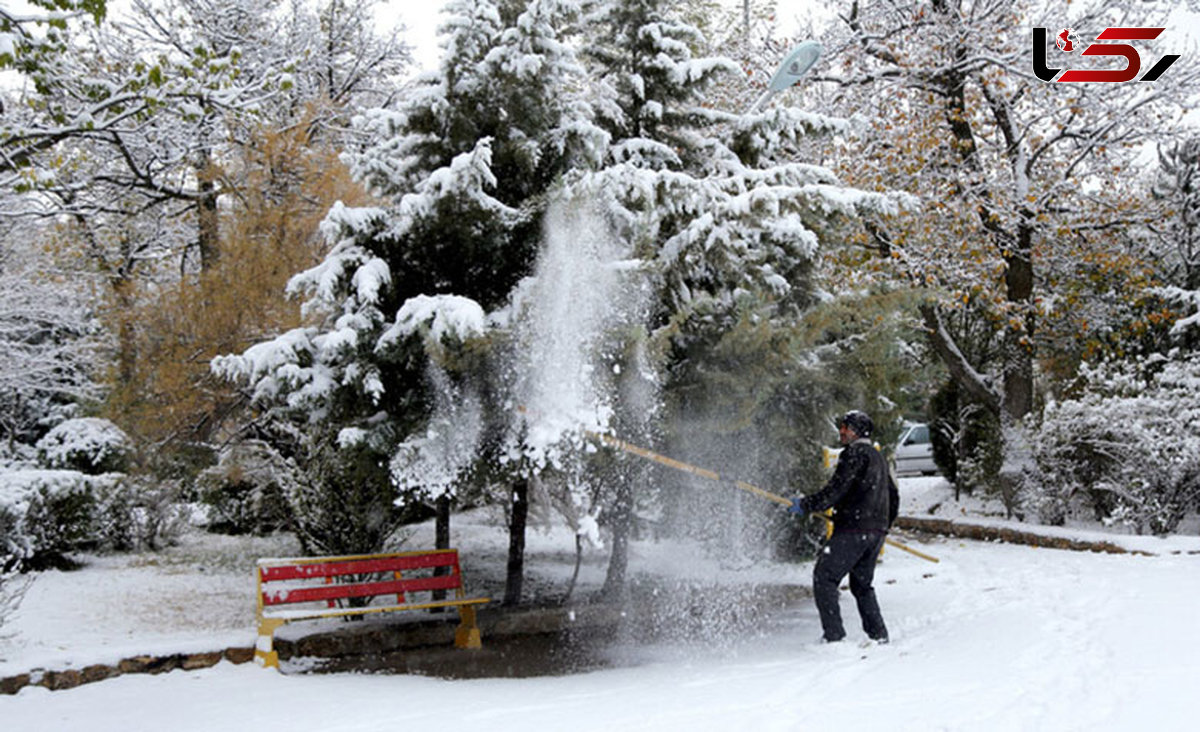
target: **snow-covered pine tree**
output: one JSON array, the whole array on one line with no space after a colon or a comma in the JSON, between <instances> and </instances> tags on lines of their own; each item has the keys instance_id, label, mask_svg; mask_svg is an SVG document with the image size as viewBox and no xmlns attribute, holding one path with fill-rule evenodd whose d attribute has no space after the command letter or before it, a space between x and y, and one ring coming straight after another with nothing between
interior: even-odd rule
<instances>
[{"instance_id":1,"label":"snow-covered pine tree","mask_svg":"<svg viewBox=\"0 0 1200 732\"><path fill-rule=\"evenodd\" d=\"M604 34L587 48L598 79L597 119L614 137L605 169L585 179L582 185L611 185L617 223L639 246L639 253L656 258L664 275L663 311L659 321L676 320L676 347L685 346L707 326L718 334L727 330L750 301L775 313L797 313L813 300L807 271L821 236L832 236L841 216L869 208L895 210L896 198L845 188L828 168L795 161L797 142L807 136L844 130L846 122L784 106L756 114L713 108L703 91L717 74L739 70L729 59L694 57L705 41L694 28L680 21L661 0L605 4L588 25Z\"/></svg>"},{"instance_id":2,"label":"snow-covered pine tree","mask_svg":"<svg viewBox=\"0 0 1200 732\"><path fill-rule=\"evenodd\" d=\"M525 4L455 0L444 7L444 57L438 70L421 79L394 110L372 109L358 123L368 142L350 158L354 173L387 203L375 208L334 207L323 226L334 247L320 265L296 276L288 287L305 295L315 323L216 362L219 372L249 381L276 434L289 433L297 455L370 455L368 479L380 502L353 520L366 525L391 515L392 481L400 488L398 507L413 507L453 495L478 447L461 432L480 419L473 390L466 343L479 343L487 328L485 313L504 304L517 281L528 274L539 240L544 193L566 168L602 144L604 136L586 123L585 109L570 92L580 87L570 52L557 36L576 8L569 2L538 0ZM310 469L306 493L323 504L337 505L352 486L324 482ZM441 467L436 474L424 471L432 454ZM377 550L375 545L342 548L355 551Z\"/></svg>"},{"instance_id":3,"label":"snow-covered pine tree","mask_svg":"<svg viewBox=\"0 0 1200 732\"><path fill-rule=\"evenodd\" d=\"M841 121L783 106L752 115L714 107L704 91L719 73L741 71L731 60L704 56L707 46L701 33L682 18L683 4L658 0L598 3L589 21L586 52L595 86L596 119L613 137L604 169L571 181L580 193L606 201L612 226L655 271L658 287L650 350L664 355L659 365L674 427L708 417L732 385L761 393L762 383L744 377L761 366L762 351L748 352L744 347L754 342L755 348L780 349L778 336L814 299L810 270L820 238L833 235L842 219L866 208L895 211L892 197L847 189L825 168L795 161L798 141L809 135L841 130ZM752 407L746 414L720 414L729 432L748 427L759 416ZM636 415L619 413L616 425L634 436L647 430ZM769 446L758 444L747 450L731 450L734 469L757 452L770 453ZM687 455L702 442L696 434L679 435L676 453ZM620 538L616 536L610 582L621 577ZM630 504L631 496L616 496L617 506ZM698 462L714 455L701 447Z\"/></svg>"}]
</instances>

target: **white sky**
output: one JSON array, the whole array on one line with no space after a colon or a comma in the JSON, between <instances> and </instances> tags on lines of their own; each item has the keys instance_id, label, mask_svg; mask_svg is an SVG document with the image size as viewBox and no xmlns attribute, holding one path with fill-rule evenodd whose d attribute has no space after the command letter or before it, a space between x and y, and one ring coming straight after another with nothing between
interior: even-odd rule
<instances>
[{"instance_id":1,"label":"white sky","mask_svg":"<svg viewBox=\"0 0 1200 732\"><path fill-rule=\"evenodd\" d=\"M438 46L437 27L440 20L439 13L446 0L384 0L378 9L379 17L386 22L397 22L405 24L404 40L414 47L414 56L420 69L430 69L436 66L440 52Z\"/></svg>"},{"instance_id":2,"label":"white sky","mask_svg":"<svg viewBox=\"0 0 1200 732\"><path fill-rule=\"evenodd\" d=\"M398 20L406 25L405 40L414 47L414 54L419 68L423 70L435 68L441 51L438 46L437 27L440 22L439 12L447 0L384 0L379 11L381 20L392 23ZM1168 27L1163 39L1181 35L1194 43L1194 39L1200 38L1200 13L1190 12L1181 4L1174 27ZM809 11L828 7L828 3L823 0L778 0L778 16L786 23ZM735 8L742 8L742 0L718 0L724 5ZM1196 52L1193 48L1180 48L1176 52Z\"/></svg>"},{"instance_id":3,"label":"white sky","mask_svg":"<svg viewBox=\"0 0 1200 732\"><path fill-rule=\"evenodd\" d=\"M439 57L437 27L440 22L439 12L446 0L384 0L379 11L379 17L386 22L403 22L407 28L404 35L406 41L414 47L414 54L419 68L423 70L435 68ZM824 7L826 3L813 0L778 0L779 16L786 21L810 7L817 6ZM719 0L724 5L737 8L742 8L742 0Z\"/></svg>"},{"instance_id":4,"label":"white sky","mask_svg":"<svg viewBox=\"0 0 1200 732\"><path fill-rule=\"evenodd\" d=\"M440 11L447 0L383 0L376 12L381 24L389 26L399 23L405 24L404 40L413 46L418 70L435 69L440 53L438 45L437 28L440 21ZM1184 53L1196 52L1195 39L1200 38L1200 13L1189 12L1181 3L1175 27L1169 27L1164 37L1181 34L1191 41L1190 47L1177 50ZM807 10L829 7L825 0L777 0L778 16L788 23ZM0 0L5 7L17 9L27 6L24 0ZM735 8L742 7L742 0L718 0L724 5ZM109 0L114 7L120 4L121 0Z\"/></svg>"}]
</instances>

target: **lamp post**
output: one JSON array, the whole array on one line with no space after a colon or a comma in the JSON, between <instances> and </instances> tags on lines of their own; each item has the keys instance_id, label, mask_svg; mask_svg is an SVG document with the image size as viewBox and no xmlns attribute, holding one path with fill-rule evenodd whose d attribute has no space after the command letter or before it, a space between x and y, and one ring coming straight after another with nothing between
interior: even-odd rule
<instances>
[{"instance_id":1,"label":"lamp post","mask_svg":"<svg viewBox=\"0 0 1200 732\"><path fill-rule=\"evenodd\" d=\"M819 42L810 40L800 43L787 55L771 79L766 90L750 108L746 114L753 114L759 112L773 98L781 92L797 84L803 76L820 58L823 48Z\"/></svg>"}]
</instances>

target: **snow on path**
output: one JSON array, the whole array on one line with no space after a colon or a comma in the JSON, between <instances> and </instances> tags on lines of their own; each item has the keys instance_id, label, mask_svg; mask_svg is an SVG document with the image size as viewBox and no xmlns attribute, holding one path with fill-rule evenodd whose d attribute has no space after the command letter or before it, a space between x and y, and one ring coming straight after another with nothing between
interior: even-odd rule
<instances>
[{"instance_id":1,"label":"snow on path","mask_svg":"<svg viewBox=\"0 0 1200 732\"><path fill-rule=\"evenodd\" d=\"M255 638L253 569L257 557L277 555L295 551L292 537L231 537L196 533L183 536L181 545L159 552L86 557L87 566L77 571L46 571L36 577L17 611L0 630L0 677L24 673L40 668L48 670L79 669L91 664L116 664L120 659L137 655L208 652L234 646L252 646Z\"/></svg>"},{"instance_id":2,"label":"snow on path","mask_svg":"<svg viewBox=\"0 0 1200 732\"><path fill-rule=\"evenodd\" d=\"M889 646L863 648L851 599L842 598L851 642L821 646L815 612L809 606L789 613L766 635L718 649L672 646L622 649L631 666L560 677L458 681L392 675L282 675L247 665L222 664L210 669L153 676L131 675L55 693L31 686L13 697L0 697L0 715L6 731L111 730L324 730L329 732L410 729L417 725L460 723L487 730L791 730L821 728L909 730L1194 730L1194 694L1200 686L1200 637L1195 628L1200 597L1200 555L1146 557L1094 554L943 539L921 547L942 559L936 566L896 552L888 553L877 575L879 596L894 639Z\"/></svg>"}]
</instances>

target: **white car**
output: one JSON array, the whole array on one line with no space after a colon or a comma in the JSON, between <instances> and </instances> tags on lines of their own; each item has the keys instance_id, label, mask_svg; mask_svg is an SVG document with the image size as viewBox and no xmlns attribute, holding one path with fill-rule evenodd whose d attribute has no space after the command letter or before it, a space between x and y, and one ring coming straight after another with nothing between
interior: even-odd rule
<instances>
[{"instance_id":1,"label":"white car","mask_svg":"<svg viewBox=\"0 0 1200 732\"><path fill-rule=\"evenodd\" d=\"M896 475L910 475L914 474L933 475L937 473L938 469L933 459L932 444L928 425L923 423L916 423L908 426L902 434L896 446L894 454Z\"/></svg>"}]
</instances>

